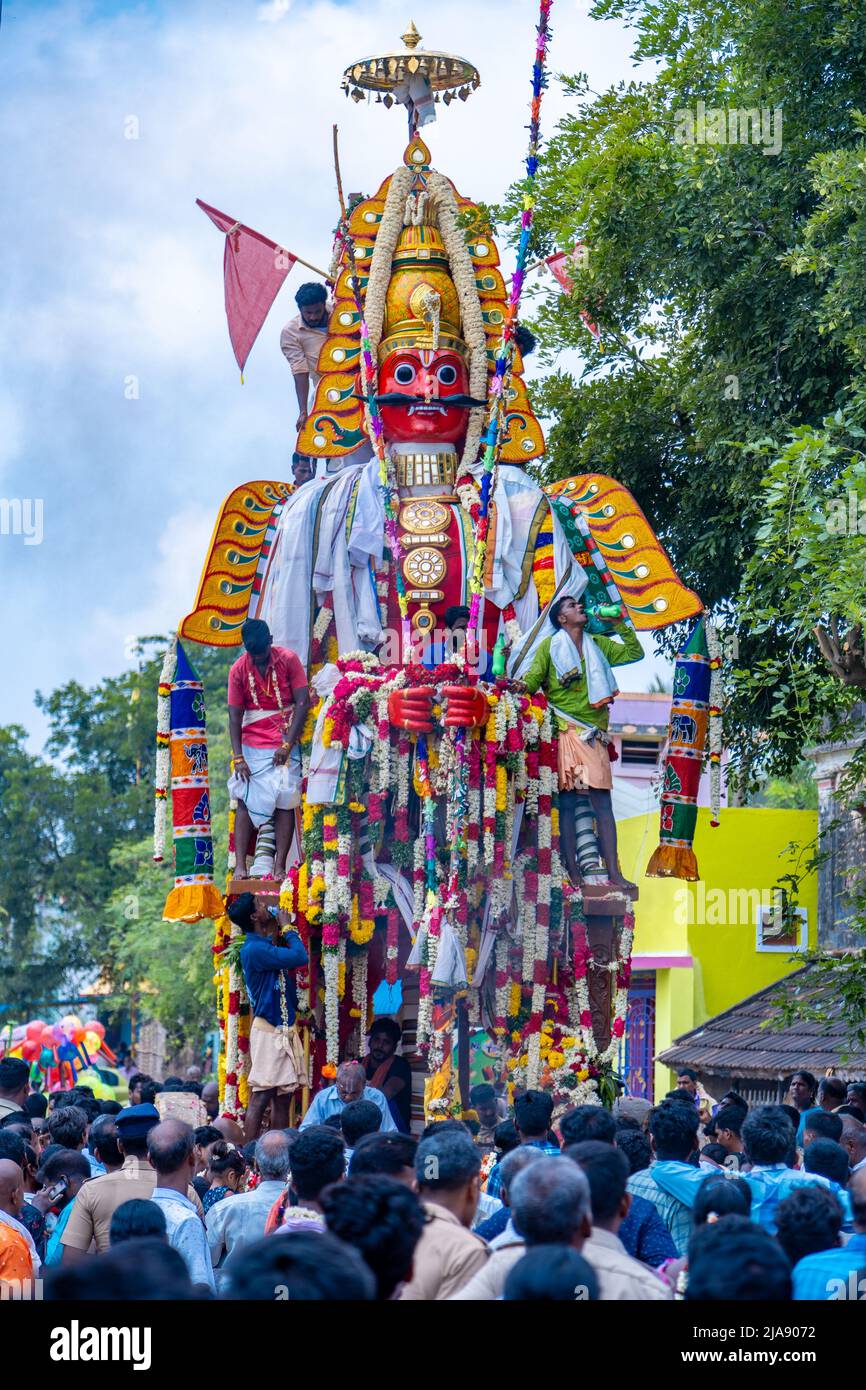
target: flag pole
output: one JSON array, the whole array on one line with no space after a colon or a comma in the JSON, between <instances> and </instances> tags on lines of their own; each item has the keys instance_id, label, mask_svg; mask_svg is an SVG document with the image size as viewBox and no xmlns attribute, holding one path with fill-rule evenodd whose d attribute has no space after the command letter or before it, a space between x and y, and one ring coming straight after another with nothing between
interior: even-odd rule
<instances>
[{"instance_id":1,"label":"flag pole","mask_svg":"<svg viewBox=\"0 0 866 1390\"><path fill-rule=\"evenodd\" d=\"M308 261L293 253L289 253L293 258L295 262L304 266L312 271L329 283L329 277L328 272L324 271Z\"/></svg>"}]
</instances>

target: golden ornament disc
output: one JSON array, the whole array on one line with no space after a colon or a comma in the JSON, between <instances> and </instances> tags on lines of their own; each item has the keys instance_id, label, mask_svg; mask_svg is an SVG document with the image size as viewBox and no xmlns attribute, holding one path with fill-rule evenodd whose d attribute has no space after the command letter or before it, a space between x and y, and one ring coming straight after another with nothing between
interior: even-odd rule
<instances>
[{"instance_id":1,"label":"golden ornament disc","mask_svg":"<svg viewBox=\"0 0 866 1390\"><path fill-rule=\"evenodd\" d=\"M403 506L400 512L400 524L405 530L416 533L425 534L446 530L449 520L449 510L439 502L428 499L416 499Z\"/></svg>"},{"instance_id":2,"label":"golden ornament disc","mask_svg":"<svg viewBox=\"0 0 866 1390\"><path fill-rule=\"evenodd\" d=\"M430 535L435 531L447 531L450 515L448 507L443 507L441 502L435 502L429 498L417 498L412 502L408 502L400 511L400 525L407 531L416 531L418 535Z\"/></svg>"},{"instance_id":3,"label":"golden ornament disc","mask_svg":"<svg viewBox=\"0 0 866 1390\"><path fill-rule=\"evenodd\" d=\"M421 589L430 589L442 581L446 573L446 561L439 551L431 547L424 546L412 551L405 560L403 566L403 574L410 584Z\"/></svg>"}]
</instances>

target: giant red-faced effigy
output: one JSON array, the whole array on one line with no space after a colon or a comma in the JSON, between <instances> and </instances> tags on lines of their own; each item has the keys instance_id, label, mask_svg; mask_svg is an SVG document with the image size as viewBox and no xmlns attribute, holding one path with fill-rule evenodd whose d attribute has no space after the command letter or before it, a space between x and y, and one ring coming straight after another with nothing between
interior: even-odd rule
<instances>
[{"instance_id":1,"label":"giant red-faced effigy","mask_svg":"<svg viewBox=\"0 0 866 1390\"><path fill-rule=\"evenodd\" d=\"M362 60L345 71L347 94L401 102L409 109L410 138L396 167L373 194L342 206L330 275L333 302L318 362L319 382L297 449L331 468L297 490L281 480L258 480L237 486L221 508L193 610L179 625L180 638L220 647L237 646L247 617L265 619L276 643L299 654L315 694L301 746L303 780L292 865L283 883L238 875L227 886L228 897L250 887L278 902L309 950L309 967L298 972L299 1016L312 1086L343 1057L360 1055L372 1010L415 1019L414 1051L426 1069L425 1110L430 1119L465 1107L469 1028L482 1026L497 1043L500 1067L515 1085L548 1087L559 1105L609 1098L612 1066L624 1028L636 894L608 883L590 833L574 883L560 861L556 715L541 690L531 695L522 682L557 598L579 597L605 631L604 614L622 613L637 631L650 631L700 614L702 604L682 583L630 492L601 473L576 476L542 488L536 475L546 447L524 383L517 319L531 226L550 0L541 5L517 270L507 282L495 241L479 209L439 170L419 130L427 105L469 95L481 79L466 60L421 49L413 25L401 52ZM249 1020L242 975L229 943L235 930L212 896L206 761L203 724L195 715L196 678L178 650L163 670L157 795L164 808L171 782L178 880L168 918L218 917L214 944L223 1045L220 1072L224 1110L234 1114L244 1107ZM445 612L461 604L470 609L465 644L451 651L442 642ZM698 772L706 725L692 720ZM461 1069L451 1066L452 1042L459 1033Z\"/></svg>"}]
</instances>

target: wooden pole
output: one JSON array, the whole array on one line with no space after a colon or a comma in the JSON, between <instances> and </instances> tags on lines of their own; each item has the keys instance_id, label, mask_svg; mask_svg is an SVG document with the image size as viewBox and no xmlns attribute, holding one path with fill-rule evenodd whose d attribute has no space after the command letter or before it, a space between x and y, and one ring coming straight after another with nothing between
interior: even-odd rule
<instances>
[{"instance_id":1,"label":"wooden pole","mask_svg":"<svg viewBox=\"0 0 866 1390\"><path fill-rule=\"evenodd\" d=\"M308 261L293 253L290 253L295 261L309 269L327 281L329 280L328 272L322 270Z\"/></svg>"}]
</instances>

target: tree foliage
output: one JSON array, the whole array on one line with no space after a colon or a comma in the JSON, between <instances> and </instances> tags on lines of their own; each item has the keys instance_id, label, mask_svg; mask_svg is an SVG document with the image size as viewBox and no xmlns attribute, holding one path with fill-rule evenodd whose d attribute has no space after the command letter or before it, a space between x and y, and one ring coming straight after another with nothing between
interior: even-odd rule
<instances>
[{"instance_id":1,"label":"tree foliage","mask_svg":"<svg viewBox=\"0 0 866 1390\"><path fill-rule=\"evenodd\" d=\"M2 1002L13 1017L23 1018L69 989L97 983L108 990L107 1009L139 1008L164 1023L174 1044L203 1032L213 1015L211 924L176 927L161 922L162 907L173 880L171 866L152 863L152 841L156 692L166 638L144 638L138 645L135 668L89 689L74 681L36 699L50 725L44 758L27 752L22 729L0 727L0 820L6 852L0 862L0 936L5 960ZM217 883L224 878L228 808L225 778L229 755L225 690L230 655L191 644L187 650L203 681L207 708Z\"/></svg>"},{"instance_id":2,"label":"tree foliage","mask_svg":"<svg viewBox=\"0 0 866 1390\"><path fill-rule=\"evenodd\" d=\"M725 719L734 775L745 786L791 769L829 708L849 698L826 665L814 633L803 622L781 571L771 576L758 605L755 568L784 547L784 538L769 533L767 479L773 461L796 446L819 453L826 420L852 424L852 394L863 368L866 291L863 122L857 108L866 107L866 10L832 0L800 7L777 1L596 0L594 16L624 18L635 30L634 58L657 63L655 78L593 94L581 74L567 79L573 109L556 130L545 153L537 221L540 250L583 243L588 255L575 275L575 292L538 300L533 324L549 357L563 345L581 348L584 364L580 377L558 370L543 383L538 404L550 421L547 478L587 471L607 471L628 485L663 540L679 572L730 631L738 657ZM716 110L723 111L725 143L700 139L700 128ZM837 594L818 590L813 596L829 631ZM586 329L584 312L602 328L599 342ZM661 640L671 650L680 636L672 629Z\"/></svg>"}]
</instances>

